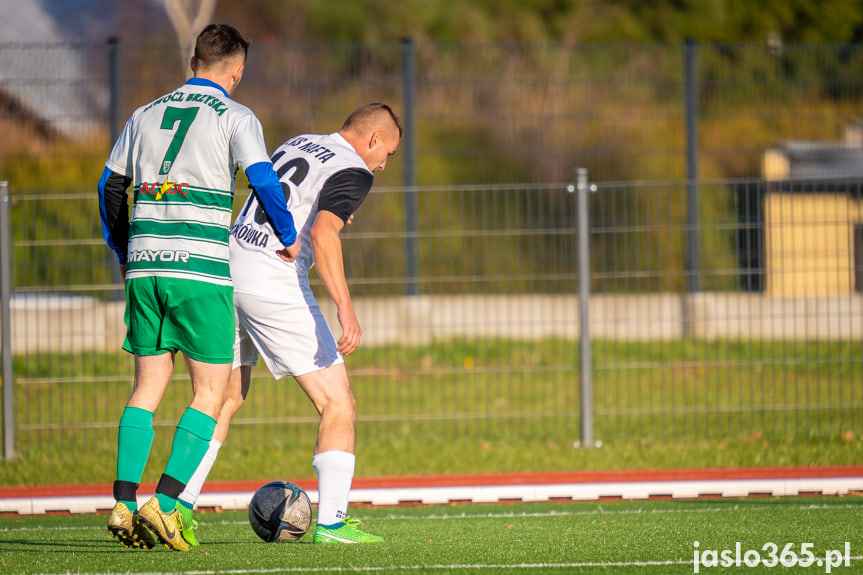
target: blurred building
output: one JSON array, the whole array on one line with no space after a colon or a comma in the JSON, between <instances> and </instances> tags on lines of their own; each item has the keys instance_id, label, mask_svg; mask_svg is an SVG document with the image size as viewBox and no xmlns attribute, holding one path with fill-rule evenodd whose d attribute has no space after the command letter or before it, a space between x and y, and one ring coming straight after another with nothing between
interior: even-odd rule
<instances>
[{"instance_id":1,"label":"blurred building","mask_svg":"<svg viewBox=\"0 0 863 575\"><path fill-rule=\"evenodd\" d=\"M131 21L151 34L152 29L162 30L167 41L174 41L174 33L160 0L33 0L0 0L0 99L0 126L6 135L6 145L15 146L17 140L30 140L32 145L38 145L38 141L59 137L76 141L85 141L105 126L109 110L110 95L106 80L108 63L108 40L128 29Z\"/></svg>"},{"instance_id":2,"label":"blurred building","mask_svg":"<svg viewBox=\"0 0 863 575\"><path fill-rule=\"evenodd\" d=\"M0 22L0 122L5 132L23 138L45 139L58 135L66 138L79 139L86 138L96 126L91 120L94 114L104 114L107 109L107 93L102 86L95 86L87 82L88 72L88 50L82 45L70 44L82 30L75 25L74 13L83 14L80 2L65 2L65 9L58 12L51 10L52 5L59 7L61 3L8 0L0 0L0 11L4 15Z\"/></svg>"},{"instance_id":3,"label":"blurred building","mask_svg":"<svg viewBox=\"0 0 863 575\"><path fill-rule=\"evenodd\" d=\"M863 124L857 123L847 127L842 141L832 142L791 141L766 151L763 158L762 172L766 185L763 201L765 290L769 295L788 296L863 293L863 181Z\"/></svg>"}]
</instances>

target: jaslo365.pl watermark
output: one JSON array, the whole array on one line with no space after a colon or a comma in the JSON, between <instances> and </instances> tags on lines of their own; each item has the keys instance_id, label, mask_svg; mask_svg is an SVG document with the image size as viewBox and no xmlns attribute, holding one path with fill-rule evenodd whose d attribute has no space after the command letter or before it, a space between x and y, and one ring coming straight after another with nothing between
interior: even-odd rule
<instances>
[{"instance_id":1,"label":"jaslo365.pl watermark","mask_svg":"<svg viewBox=\"0 0 863 575\"><path fill-rule=\"evenodd\" d=\"M696 541L694 545L694 573L700 573L701 567L755 567L761 565L768 567L782 566L787 567L808 567L812 566L823 567L826 573L830 573L834 567L850 567L850 542L845 542L844 550L826 550L823 556L816 556L813 550L814 543L801 543L799 549L799 553L795 552L795 543L787 543L780 552L778 545L771 542L764 544L760 550L751 549L743 551L741 542L737 542L734 550L700 549L700 543Z\"/></svg>"}]
</instances>

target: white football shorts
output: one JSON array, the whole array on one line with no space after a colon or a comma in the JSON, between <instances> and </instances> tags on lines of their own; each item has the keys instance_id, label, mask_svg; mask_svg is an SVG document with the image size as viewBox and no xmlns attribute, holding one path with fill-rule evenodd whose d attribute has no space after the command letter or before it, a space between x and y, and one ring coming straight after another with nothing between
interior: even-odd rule
<instances>
[{"instance_id":1,"label":"white football shorts","mask_svg":"<svg viewBox=\"0 0 863 575\"><path fill-rule=\"evenodd\" d=\"M344 362L342 355L338 352L336 341L310 289L300 292L298 288L288 287L284 289L295 297L287 297L282 301L267 301L256 295L234 293L234 304L236 315L236 331L233 367L256 365L259 353L273 378L279 379L285 376L299 376Z\"/></svg>"}]
</instances>

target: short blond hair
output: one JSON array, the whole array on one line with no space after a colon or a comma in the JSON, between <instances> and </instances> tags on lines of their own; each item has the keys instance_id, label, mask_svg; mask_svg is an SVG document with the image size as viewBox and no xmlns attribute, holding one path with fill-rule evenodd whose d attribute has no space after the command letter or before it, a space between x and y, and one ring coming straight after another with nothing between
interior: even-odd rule
<instances>
[{"instance_id":1,"label":"short blond hair","mask_svg":"<svg viewBox=\"0 0 863 575\"><path fill-rule=\"evenodd\" d=\"M342 130L346 130L358 133L364 133L377 127L380 127L380 120L382 116L388 116L397 129L400 138L403 134L403 130L401 122L398 116L388 105L381 103L370 103L355 110L350 114L343 125Z\"/></svg>"}]
</instances>

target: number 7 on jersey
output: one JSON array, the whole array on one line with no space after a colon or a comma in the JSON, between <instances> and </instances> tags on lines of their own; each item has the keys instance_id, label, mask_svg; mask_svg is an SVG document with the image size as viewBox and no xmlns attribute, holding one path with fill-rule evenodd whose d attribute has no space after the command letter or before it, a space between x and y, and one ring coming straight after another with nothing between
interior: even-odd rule
<instances>
[{"instance_id":1,"label":"number 7 on jersey","mask_svg":"<svg viewBox=\"0 0 863 575\"><path fill-rule=\"evenodd\" d=\"M162 162L162 166L159 175L165 175L168 173L182 146L191 124L197 115L198 107L184 108L167 107L164 113L161 125L161 129L170 130L179 122L178 126Z\"/></svg>"}]
</instances>

